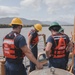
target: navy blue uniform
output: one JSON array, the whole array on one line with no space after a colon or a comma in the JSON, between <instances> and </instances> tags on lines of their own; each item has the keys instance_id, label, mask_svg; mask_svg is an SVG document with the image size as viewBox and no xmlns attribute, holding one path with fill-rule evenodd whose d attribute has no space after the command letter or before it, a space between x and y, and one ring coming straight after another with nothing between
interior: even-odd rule
<instances>
[{"instance_id":1,"label":"navy blue uniform","mask_svg":"<svg viewBox=\"0 0 75 75\"><path fill-rule=\"evenodd\" d=\"M37 43L32 43L33 40L37 37L38 37L38 33L34 31L32 31L31 30L30 35L32 35L31 44L30 42L30 47L31 51L36 59L37 59L38 53L37 42L35 41ZM30 72L34 70L35 70L35 66L37 66L32 62L30 60Z\"/></svg>"},{"instance_id":2,"label":"navy blue uniform","mask_svg":"<svg viewBox=\"0 0 75 75\"><path fill-rule=\"evenodd\" d=\"M27 75L26 70L23 63L23 58L15 58L17 59L6 58L5 68L6 72L6 75ZM27 45L26 42L25 37L21 35L20 35L16 37L14 42L16 47L19 48L23 47L23 46Z\"/></svg>"},{"instance_id":3,"label":"navy blue uniform","mask_svg":"<svg viewBox=\"0 0 75 75\"><path fill-rule=\"evenodd\" d=\"M66 69L66 65L68 61L68 58L66 57L60 58L56 58L50 57L49 60L49 67L53 66L54 67L64 69ZM48 42L52 43L52 48L50 49L54 49L56 46L54 39L52 36L49 36L47 40L47 44ZM69 43L69 39L67 35L66 34L67 44ZM65 58L66 58L66 59L65 60Z\"/></svg>"}]
</instances>

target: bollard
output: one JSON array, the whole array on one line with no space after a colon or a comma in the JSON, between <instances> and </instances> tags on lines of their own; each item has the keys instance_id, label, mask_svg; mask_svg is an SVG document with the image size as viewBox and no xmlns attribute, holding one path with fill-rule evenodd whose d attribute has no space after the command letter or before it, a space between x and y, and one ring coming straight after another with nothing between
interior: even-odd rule
<instances>
[{"instance_id":1,"label":"bollard","mask_svg":"<svg viewBox=\"0 0 75 75\"><path fill-rule=\"evenodd\" d=\"M5 59L3 58L4 59L0 59L0 75L5 75Z\"/></svg>"}]
</instances>

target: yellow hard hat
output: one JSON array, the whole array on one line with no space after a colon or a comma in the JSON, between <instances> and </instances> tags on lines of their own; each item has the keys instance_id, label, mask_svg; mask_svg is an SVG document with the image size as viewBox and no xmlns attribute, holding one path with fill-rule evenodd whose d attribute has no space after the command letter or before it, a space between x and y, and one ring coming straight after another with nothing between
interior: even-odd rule
<instances>
[{"instance_id":1,"label":"yellow hard hat","mask_svg":"<svg viewBox=\"0 0 75 75\"><path fill-rule=\"evenodd\" d=\"M40 24L35 24L34 27L36 30L41 31L42 29L42 25Z\"/></svg>"},{"instance_id":2,"label":"yellow hard hat","mask_svg":"<svg viewBox=\"0 0 75 75\"><path fill-rule=\"evenodd\" d=\"M14 25L12 24L19 25L23 26L22 20L19 18L13 18L10 24L10 26Z\"/></svg>"}]
</instances>

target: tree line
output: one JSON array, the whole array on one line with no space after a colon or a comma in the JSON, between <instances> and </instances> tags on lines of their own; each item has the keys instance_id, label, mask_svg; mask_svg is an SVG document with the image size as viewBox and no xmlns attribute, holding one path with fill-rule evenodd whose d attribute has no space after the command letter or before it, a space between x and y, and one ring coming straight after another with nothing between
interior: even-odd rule
<instances>
[{"instance_id":1,"label":"tree line","mask_svg":"<svg viewBox=\"0 0 75 75\"><path fill-rule=\"evenodd\" d=\"M0 28L11 28L11 26L7 24L0 24ZM32 27L34 25L25 25L22 27ZM45 27L50 26L50 25L43 24L42 26ZM74 26L72 25L61 25L64 26Z\"/></svg>"},{"instance_id":2,"label":"tree line","mask_svg":"<svg viewBox=\"0 0 75 75\"><path fill-rule=\"evenodd\" d=\"M10 28L12 27L8 24L0 24L0 28ZM34 25L25 25L22 27L32 27ZM46 26L50 26L48 25L42 25L43 27Z\"/></svg>"},{"instance_id":3,"label":"tree line","mask_svg":"<svg viewBox=\"0 0 75 75\"><path fill-rule=\"evenodd\" d=\"M11 28L11 26L7 24L0 24L0 28ZM25 25L22 27L30 27L34 25L32 25Z\"/></svg>"}]
</instances>

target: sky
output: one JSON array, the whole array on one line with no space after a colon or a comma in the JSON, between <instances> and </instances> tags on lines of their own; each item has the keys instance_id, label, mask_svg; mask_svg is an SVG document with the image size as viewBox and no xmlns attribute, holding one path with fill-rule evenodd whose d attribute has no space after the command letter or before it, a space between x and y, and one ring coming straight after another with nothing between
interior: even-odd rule
<instances>
[{"instance_id":1,"label":"sky","mask_svg":"<svg viewBox=\"0 0 75 75\"><path fill-rule=\"evenodd\" d=\"M46 21L61 21L69 23L73 23L72 24L74 23L75 9L75 0L0 0L0 18L9 17L17 17L24 18L29 20L33 20Z\"/></svg>"}]
</instances>

